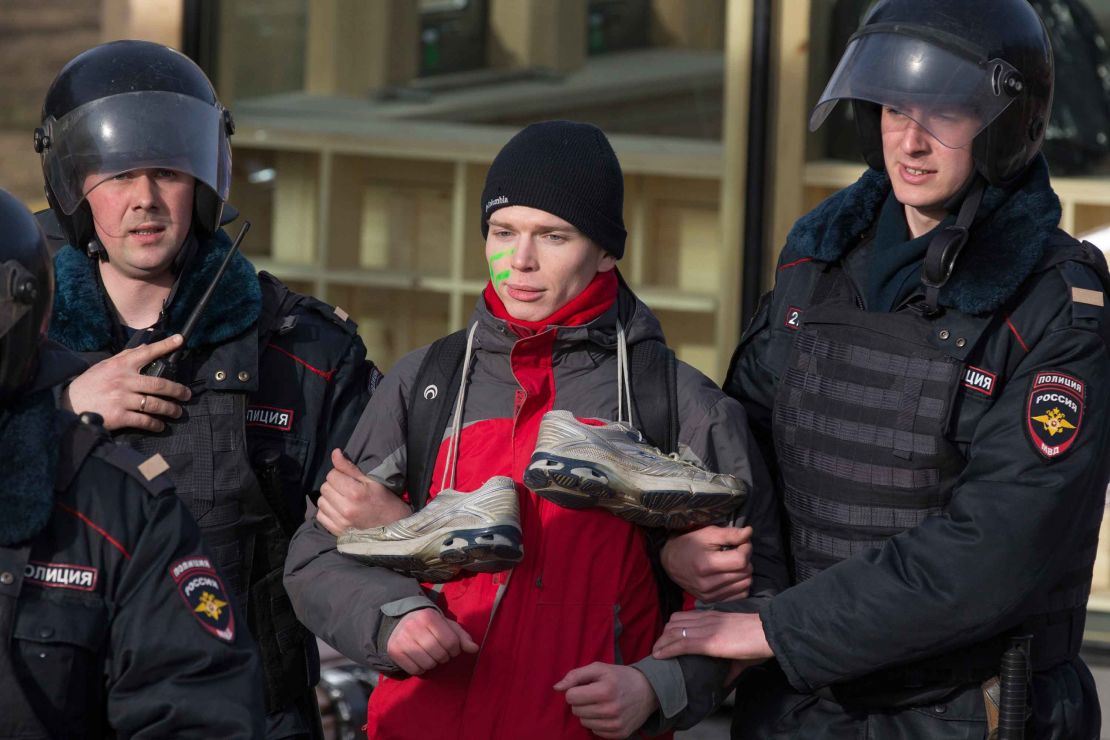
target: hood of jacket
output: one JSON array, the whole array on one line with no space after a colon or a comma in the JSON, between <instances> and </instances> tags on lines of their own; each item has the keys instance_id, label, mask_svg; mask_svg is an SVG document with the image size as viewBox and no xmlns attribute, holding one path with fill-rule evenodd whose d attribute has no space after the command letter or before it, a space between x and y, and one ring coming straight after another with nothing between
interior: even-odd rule
<instances>
[{"instance_id":1,"label":"hood of jacket","mask_svg":"<svg viewBox=\"0 0 1110 740\"><path fill-rule=\"evenodd\" d=\"M952 277L940 292L939 299L942 305L975 315L988 313L1000 307L1032 273L1045 254L1050 237L1057 228L1061 217L1060 203L1050 184L1047 163L1042 155L1037 155L1019 182L1011 189L987 188L966 244L956 264ZM892 187L886 172L868 169L856 183L834 194L796 222L788 237L783 262L806 258L827 262L839 260L871 230Z\"/></svg>"},{"instance_id":2,"label":"hood of jacket","mask_svg":"<svg viewBox=\"0 0 1110 740\"><path fill-rule=\"evenodd\" d=\"M112 346L117 319L111 312L92 259L68 244L58 251L54 259L56 282L54 309L49 336L76 352L112 351L120 349ZM218 285L188 344L192 348L214 345L241 334L258 320L261 310L261 291L255 269L246 257L240 253L235 255ZM178 279L169 308L165 329L168 334L179 331L210 283L231 246L231 238L221 229L201 247Z\"/></svg>"}]
</instances>

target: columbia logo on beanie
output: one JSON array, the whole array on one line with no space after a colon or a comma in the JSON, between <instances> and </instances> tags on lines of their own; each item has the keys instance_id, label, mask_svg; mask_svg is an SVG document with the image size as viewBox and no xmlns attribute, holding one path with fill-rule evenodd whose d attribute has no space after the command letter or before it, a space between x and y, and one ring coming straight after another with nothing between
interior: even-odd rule
<instances>
[{"instance_id":1,"label":"columbia logo on beanie","mask_svg":"<svg viewBox=\"0 0 1110 740\"><path fill-rule=\"evenodd\" d=\"M506 143L491 165L481 197L483 238L489 234L488 218L495 210L512 205L532 207L555 215L571 224L606 251L618 259L623 256L626 236L623 220L623 177L619 162L603 132L591 124L568 121L545 121L527 126Z\"/></svg>"},{"instance_id":2,"label":"columbia logo on beanie","mask_svg":"<svg viewBox=\"0 0 1110 740\"><path fill-rule=\"evenodd\" d=\"M486 202L484 210L487 215L494 206L508 205L509 201L508 197L504 195L501 195Z\"/></svg>"}]
</instances>

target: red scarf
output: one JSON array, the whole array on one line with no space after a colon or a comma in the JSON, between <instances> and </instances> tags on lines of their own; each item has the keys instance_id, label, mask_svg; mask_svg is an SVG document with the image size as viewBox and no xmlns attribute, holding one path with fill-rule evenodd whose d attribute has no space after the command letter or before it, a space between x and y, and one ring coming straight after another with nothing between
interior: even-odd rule
<instances>
[{"instance_id":1,"label":"red scarf","mask_svg":"<svg viewBox=\"0 0 1110 740\"><path fill-rule=\"evenodd\" d=\"M585 289L563 306L546 318L536 321L528 321L511 317L490 281L484 289L483 296L487 307L494 317L505 321L521 336L540 332L550 326L580 326L591 322L606 312L613 304L617 298L618 283L615 269L603 272L598 272Z\"/></svg>"}]
</instances>

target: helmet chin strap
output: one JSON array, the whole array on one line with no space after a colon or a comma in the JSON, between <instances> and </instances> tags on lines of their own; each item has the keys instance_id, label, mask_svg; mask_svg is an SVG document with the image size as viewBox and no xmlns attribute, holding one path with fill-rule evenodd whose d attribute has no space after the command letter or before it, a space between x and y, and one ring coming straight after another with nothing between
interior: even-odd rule
<instances>
[{"instance_id":1,"label":"helmet chin strap","mask_svg":"<svg viewBox=\"0 0 1110 740\"><path fill-rule=\"evenodd\" d=\"M924 259L921 279L926 289L925 306L925 314L932 316L940 313L939 292L949 280L953 272L955 264L969 236L969 230L980 205L987 184L985 179L976 172L965 187L960 190L964 192L955 224L940 230L931 240ZM955 205L949 207L950 199L946 205L951 212Z\"/></svg>"},{"instance_id":2,"label":"helmet chin strap","mask_svg":"<svg viewBox=\"0 0 1110 740\"><path fill-rule=\"evenodd\" d=\"M950 213L955 211L962 205L975 183L983 179L977 170L973 169L971 173L963 185L951 196L943 203L943 208Z\"/></svg>"}]
</instances>

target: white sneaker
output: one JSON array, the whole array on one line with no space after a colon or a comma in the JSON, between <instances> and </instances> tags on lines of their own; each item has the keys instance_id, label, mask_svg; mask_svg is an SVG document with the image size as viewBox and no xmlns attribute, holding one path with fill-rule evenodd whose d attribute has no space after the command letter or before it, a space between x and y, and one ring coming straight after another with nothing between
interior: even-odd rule
<instances>
[{"instance_id":1,"label":"white sneaker","mask_svg":"<svg viewBox=\"0 0 1110 740\"><path fill-rule=\"evenodd\" d=\"M728 519L746 500L747 487L733 476L709 472L674 455L667 455L645 442L639 431L626 424L614 423L597 426L581 423L569 411L549 411L541 421L536 447L524 476L524 483L539 495L559 505L574 509L601 507L624 519L644 526L677 529L699 526Z\"/></svg>"},{"instance_id":2,"label":"white sneaker","mask_svg":"<svg viewBox=\"0 0 1110 740\"><path fill-rule=\"evenodd\" d=\"M422 509L407 517L385 526L363 530L349 529L338 537L337 551L371 565L385 567L427 582L436 583L451 580L463 571L494 572L509 569L523 557L518 496L513 479L496 475L474 492L442 491Z\"/></svg>"}]
</instances>

